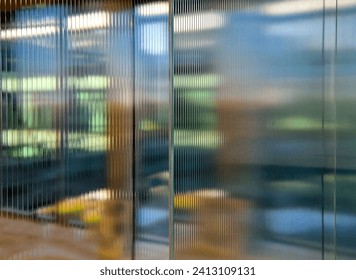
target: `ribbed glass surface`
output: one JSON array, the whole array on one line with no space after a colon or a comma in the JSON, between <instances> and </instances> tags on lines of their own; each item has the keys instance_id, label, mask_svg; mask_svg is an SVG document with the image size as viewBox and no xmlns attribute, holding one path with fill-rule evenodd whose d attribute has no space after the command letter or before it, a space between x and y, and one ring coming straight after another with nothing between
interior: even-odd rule
<instances>
[{"instance_id":1,"label":"ribbed glass surface","mask_svg":"<svg viewBox=\"0 0 356 280\"><path fill-rule=\"evenodd\" d=\"M335 216L336 206L335 202L336 194L336 179L335 175L336 169L336 126L336 106L335 99L336 95L335 86L335 67L337 36L337 6L335 0L325 1L325 8L328 7L328 13L325 13L323 21L323 51L322 55L323 73L323 92L322 125L322 152L323 156L322 181L323 221L323 257L326 259L335 259L336 234L335 222L336 214Z\"/></svg>"},{"instance_id":2,"label":"ribbed glass surface","mask_svg":"<svg viewBox=\"0 0 356 280\"><path fill-rule=\"evenodd\" d=\"M135 56L134 60L135 74L135 113L134 117L135 129L135 167L135 259L169 259L169 177L169 104L169 55L168 50L169 44L168 21L169 1L136 1L134 26L135 38Z\"/></svg>"},{"instance_id":3,"label":"ribbed glass surface","mask_svg":"<svg viewBox=\"0 0 356 280\"><path fill-rule=\"evenodd\" d=\"M323 196L333 199L334 181L329 182L324 194L324 182L334 167L329 165L336 153L326 154L335 145L332 108L334 102L332 61L326 59L331 56L335 43L335 20L336 2L328 1L176 1L174 7L174 153L174 249L176 258L221 259L251 258L274 259L319 259L324 257L324 230L333 230L333 205L323 205ZM332 212L324 213L324 207Z\"/></svg>"},{"instance_id":4,"label":"ribbed glass surface","mask_svg":"<svg viewBox=\"0 0 356 280\"><path fill-rule=\"evenodd\" d=\"M356 0L22 0L0 0L0 84L1 96L0 117L0 259L336 259L356 259L356 212L354 132L356 75Z\"/></svg>"},{"instance_id":5,"label":"ribbed glass surface","mask_svg":"<svg viewBox=\"0 0 356 280\"><path fill-rule=\"evenodd\" d=\"M334 136L337 144L334 151L336 155L335 162L335 180L336 184L335 193L335 234L336 246L335 254L337 259L356 259L356 195L355 191L356 175L355 171L356 163L355 142L356 138L355 129L355 111L356 99L355 95L356 83L355 77L356 73L356 5L354 1L338 0L337 27L337 42L335 45L335 61L334 108L333 112L336 119L335 125L336 129Z\"/></svg>"},{"instance_id":6,"label":"ribbed glass surface","mask_svg":"<svg viewBox=\"0 0 356 280\"><path fill-rule=\"evenodd\" d=\"M133 188L132 184L133 146L133 87L134 83L133 60L133 9L130 1L1 1L1 201L0 259L92 259L103 258L108 259L131 258L133 251Z\"/></svg>"}]
</instances>

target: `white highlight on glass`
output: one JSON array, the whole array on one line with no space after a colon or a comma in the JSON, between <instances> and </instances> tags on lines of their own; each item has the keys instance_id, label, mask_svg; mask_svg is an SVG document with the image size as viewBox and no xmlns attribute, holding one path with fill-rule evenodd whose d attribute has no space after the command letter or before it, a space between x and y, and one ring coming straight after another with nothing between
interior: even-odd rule
<instances>
[{"instance_id":1,"label":"white highlight on glass","mask_svg":"<svg viewBox=\"0 0 356 280\"><path fill-rule=\"evenodd\" d=\"M77 15L68 17L68 29L73 31L78 30L87 30L91 29L104 28L108 26L108 14L105 12L96 12L98 13L82 14Z\"/></svg>"},{"instance_id":2,"label":"white highlight on glass","mask_svg":"<svg viewBox=\"0 0 356 280\"><path fill-rule=\"evenodd\" d=\"M190 32L201 31L205 31L219 29L226 25L226 19L224 15L219 13L213 12L204 12L204 13L184 15L175 16L174 21L174 32L177 33Z\"/></svg>"},{"instance_id":3,"label":"white highlight on glass","mask_svg":"<svg viewBox=\"0 0 356 280\"><path fill-rule=\"evenodd\" d=\"M28 38L53 34L58 32L59 31L59 27L53 26L42 26L44 27L26 28L18 28L3 30L1 31L0 36L1 40L11 40L23 38Z\"/></svg>"},{"instance_id":4,"label":"white highlight on glass","mask_svg":"<svg viewBox=\"0 0 356 280\"><path fill-rule=\"evenodd\" d=\"M322 1L298 0L291 0L287 1L283 1L272 3L266 4L262 6L262 12L266 14L275 16L303 14L303 13L320 12L324 9L324 5L323 5ZM344 0L338 2L338 8L341 9L353 7L356 7L356 0ZM336 0L325 0L325 9L327 10L336 9Z\"/></svg>"},{"instance_id":5,"label":"white highlight on glass","mask_svg":"<svg viewBox=\"0 0 356 280\"><path fill-rule=\"evenodd\" d=\"M109 15L105 12L98 12L96 13L84 14L80 14L68 17L67 25L68 31L81 31L97 29L105 28L109 26L110 20ZM9 40L22 39L41 36L52 35L60 31L59 25L45 25L43 26L33 27L17 28L13 28L1 31L0 36L1 40Z\"/></svg>"},{"instance_id":6,"label":"white highlight on glass","mask_svg":"<svg viewBox=\"0 0 356 280\"><path fill-rule=\"evenodd\" d=\"M138 15L143 16L159 16L168 15L169 11L169 6L168 2L163 3L157 2L158 3L153 3L149 4L141 5L137 8L137 11Z\"/></svg>"}]
</instances>

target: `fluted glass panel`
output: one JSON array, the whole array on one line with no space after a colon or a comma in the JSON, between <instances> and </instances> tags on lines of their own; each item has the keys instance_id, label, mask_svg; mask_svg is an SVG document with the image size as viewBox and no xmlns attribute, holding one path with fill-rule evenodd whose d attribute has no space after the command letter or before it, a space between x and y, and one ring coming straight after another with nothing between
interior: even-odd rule
<instances>
[{"instance_id":1,"label":"fluted glass panel","mask_svg":"<svg viewBox=\"0 0 356 280\"><path fill-rule=\"evenodd\" d=\"M322 116L322 153L323 157L322 168L322 188L323 214L323 259L334 259L335 257L335 202L335 192L336 188L335 179L336 159L335 150L336 146L335 113L336 106L335 99L336 95L335 86L335 64L336 52L337 30L337 1L333 0L325 1L325 10L323 22L323 52L322 56L323 72L323 93Z\"/></svg>"},{"instance_id":2,"label":"fluted glass panel","mask_svg":"<svg viewBox=\"0 0 356 280\"><path fill-rule=\"evenodd\" d=\"M169 37L168 28L168 17L169 5L168 1L135 1L135 51L134 55L135 79L135 109L134 113L135 133L135 163L133 167L135 171L135 259L168 259L169 255L169 170L168 158L169 136L169 64L168 41Z\"/></svg>"},{"instance_id":3,"label":"fluted glass panel","mask_svg":"<svg viewBox=\"0 0 356 280\"><path fill-rule=\"evenodd\" d=\"M356 141L355 128L355 109L356 101L355 96L356 82L355 78L356 72L356 1L338 0L337 25L337 39L335 57L335 83L333 84L335 93L334 106L334 116L336 120L335 127L336 129L335 134L336 146L334 152L336 156L335 161L335 180L336 184L334 206L336 215L335 220L335 236L336 244L335 257L338 259L356 259L356 194L355 190L356 176L355 170L356 166L355 139Z\"/></svg>"},{"instance_id":4,"label":"fluted glass panel","mask_svg":"<svg viewBox=\"0 0 356 280\"><path fill-rule=\"evenodd\" d=\"M175 0L174 5L174 48L173 52L174 74L174 135L174 252L177 259L192 258L205 259L266 258L319 259L323 258L323 175L322 168L323 126L324 55L325 37L330 35L324 33L325 16L335 10L335 6L321 0L313 1L239 1L235 0L213 1L199 0L195 1Z\"/></svg>"},{"instance_id":5,"label":"fluted glass panel","mask_svg":"<svg viewBox=\"0 0 356 280\"><path fill-rule=\"evenodd\" d=\"M0 259L352 259L356 258L355 158L354 143L356 52L356 0L16 0L0 1L0 154Z\"/></svg>"},{"instance_id":6,"label":"fluted glass panel","mask_svg":"<svg viewBox=\"0 0 356 280\"><path fill-rule=\"evenodd\" d=\"M1 1L1 208L0 259L56 258L67 259L110 259L131 258L133 250L133 193L132 185L133 143L132 138L133 88L133 13L131 1L75 1Z\"/></svg>"}]
</instances>

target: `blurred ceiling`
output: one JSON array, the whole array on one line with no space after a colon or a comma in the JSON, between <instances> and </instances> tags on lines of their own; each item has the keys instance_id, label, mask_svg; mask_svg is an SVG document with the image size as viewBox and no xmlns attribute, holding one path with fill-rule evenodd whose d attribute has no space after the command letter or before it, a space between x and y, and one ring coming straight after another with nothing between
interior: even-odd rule
<instances>
[{"instance_id":1,"label":"blurred ceiling","mask_svg":"<svg viewBox=\"0 0 356 280\"><path fill-rule=\"evenodd\" d=\"M33 6L50 5L61 5L74 6L79 9L85 7L100 7L104 9L112 9L116 10L119 9L123 9L132 7L134 0L97 0L87 1L83 2L83 0L0 0L0 6L1 12L12 11L29 7Z\"/></svg>"}]
</instances>

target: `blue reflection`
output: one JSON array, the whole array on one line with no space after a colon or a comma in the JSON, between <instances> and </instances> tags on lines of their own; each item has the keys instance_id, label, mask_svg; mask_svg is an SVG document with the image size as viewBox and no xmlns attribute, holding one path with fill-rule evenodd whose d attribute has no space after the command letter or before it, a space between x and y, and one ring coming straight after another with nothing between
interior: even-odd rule
<instances>
[{"instance_id":1,"label":"blue reflection","mask_svg":"<svg viewBox=\"0 0 356 280\"><path fill-rule=\"evenodd\" d=\"M178 244L177 257L198 257L209 250L211 258L277 257L263 248L269 242L308 249L305 258L323 257L324 252L336 244L338 257L355 257L355 167L354 99L356 64L356 36L355 4L348 1L339 1L339 10L327 5L323 11L323 1L282 1L223 12L218 9L185 13L189 5L175 15L171 31L168 24L168 3L162 2L139 6L133 11L110 12L99 11L73 12L61 6L30 8L15 12L12 23L1 29L1 152L2 208L31 210L97 189L107 188L109 176L121 168L134 171L136 198L136 238L168 244L168 187L171 175L174 180L175 202L175 222ZM118 166L111 172L108 160L113 130L122 137L135 152L135 166ZM174 174L169 174L169 117L173 113ZM174 77L169 77L169 32L174 36L173 64ZM118 123L109 123L108 105L118 105ZM174 86L172 101L174 105L172 113L169 108L169 88L172 81ZM128 131L117 131L123 123L129 127ZM152 255L138 250L141 258ZM297 253L288 252L289 256L298 257ZM127 20L133 14L135 19Z\"/></svg>"},{"instance_id":2,"label":"blue reflection","mask_svg":"<svg viewBox=\"0 0 356 280\"><path fill-rule=\"evenodd\" d=\"M268 252L264 244L275 242L275 249L282 244L292 246L303 243L305 252L304 258L323 258L324 249L330 246L328 237L336 226L342 232L353 231L352 221L348 226L344 219L347 212L340 213L340 222L331 219L335 216L331 203L336 185L328 180L333 172L340 173L340 182L345 171L345 164L330 165L335 155L335 121L344 132L351 118L337 114L338 120L332 113L335 106L335 93L339 110L345 111L344 92L350 93L340 81L339 91L335 92L335 80L345 80L346 72L354 68L354 63L345 63L353 59L353 44L349 37L356 23L354 15L355 4L339 3L339 17L345 21L345 29L338 29L338 33L348 31L348 40L339 40L336 54L335 19L335 8L328 4L324 11L322 2L295 2L281 1L235 11L195 11L191 14L177 13L175 18L174 49L175 88L174 95L175 108L174 139L174 185L177 198L175 215L177 240L185 240L188 244L194 235L184 234L184 228L188 227L201 242L187 247L178 247L177 256L184 258L196 256L204 257L203 253L209 246L212 258L268 257L282 256L275 252ZM229 235L218 231L208 234L203 225L193 224L195 220L206 221L211 229L216 227L208 218L214 210L219 212L222 220L227 219L233 210L227 206L220 208L218 202L228 205L229 199L216 197L216 205L203 199L203 189L213 189L227 192L236 205L236 227L244 228L251 234ZM203 102L197 102L201 91L209 89L210 93ZM200 78L209 75L218 81L213 85ZM301 258L298 252L289 251L284 257ZM341 203L334 209L344 209L345 197L339 193ZM214 135L216 145L209 145L208 133ZM251 212L252 216L246 217L245 222L239 222L240 215ZM231 246L224 251L225 238L229 239ZM345 134L339 134L336 141L345 141ZM337 145L337 151L346 149L345 145ZM342 62L337 71L333 72L336 63ZM177 5L177 11L190 8ZM215 22L210 21L211 17L220 18ZM238 250L239 246L245 246L245 251ZM208 243L209 237L216 242ZM340 236L338 244L344 243Z\"/></svg>"}]
</instances>

